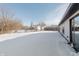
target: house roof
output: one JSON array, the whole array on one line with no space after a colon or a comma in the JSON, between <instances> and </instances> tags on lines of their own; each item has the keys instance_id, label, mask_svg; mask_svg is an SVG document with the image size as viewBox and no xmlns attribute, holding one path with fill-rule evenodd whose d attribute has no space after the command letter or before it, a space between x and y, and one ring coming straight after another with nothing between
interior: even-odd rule
<instances>
[{"instance_id":1,"label":"house roof","mask_svg":"<svg viewBox=\"0 0 79 59\"><path fill-rule=\"evenodd\" d=\"M79 10L79 3L70 3L70 4L67 9L64 15L64 16L59 24L60 25L71 16L77 11Z\"/></svg>"}]
</instances>

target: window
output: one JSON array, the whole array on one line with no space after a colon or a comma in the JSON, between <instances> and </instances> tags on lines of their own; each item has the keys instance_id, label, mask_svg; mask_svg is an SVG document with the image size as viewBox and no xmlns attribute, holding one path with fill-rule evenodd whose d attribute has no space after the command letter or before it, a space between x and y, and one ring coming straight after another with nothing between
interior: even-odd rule
<instances>
[{"instance_id":1,"label":"window","mask_svg":"<svg viewBox=\"0 0 79 59\"><path fill-rule=\"evenodd\" d=\"M72 20L72 38L74 46L74 48L76 48L79 52L79 16L78 16L73 19Z\"/></svg>"}]
</instances>

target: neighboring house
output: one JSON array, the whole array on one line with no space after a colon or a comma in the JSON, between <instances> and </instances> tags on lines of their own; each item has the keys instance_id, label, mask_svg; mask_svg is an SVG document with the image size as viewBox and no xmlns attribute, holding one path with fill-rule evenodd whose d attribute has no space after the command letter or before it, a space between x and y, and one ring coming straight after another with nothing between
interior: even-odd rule
<instances>
[{"instance_id":1,"label":"neighboring house","mask_svg":"<svg viewBox=\"0 0 79 59\"><path fill-rule=\"evenodd\" d=\"M41 27L40 26L36 26L36 28L39 32L41 29Z\"/></svg>"},{"instance_id":2,"label":"neighboring house","mask_svg":"<svg viewBox=\"0 0 79 59\"><path fill-rule=\"evenodd\" d=\"M44 30L45 26L40 26L38 23L37 25L33 25L33 28L35 28L35 30L40 31Z\"/></svg>"},{"instance_id":3,"label":"neighboring house","mask_svg":"<svg viewBox=\"0 0 79 59\"><path fill-rule=\"evenodd\" d=\"M63 18L59 24L59 31L63 36L69 43L70 44L77 50L75 51L79 51L79 4L77 3L74 3L70 4L65 13Z\"/></svg>"}]
</instances>

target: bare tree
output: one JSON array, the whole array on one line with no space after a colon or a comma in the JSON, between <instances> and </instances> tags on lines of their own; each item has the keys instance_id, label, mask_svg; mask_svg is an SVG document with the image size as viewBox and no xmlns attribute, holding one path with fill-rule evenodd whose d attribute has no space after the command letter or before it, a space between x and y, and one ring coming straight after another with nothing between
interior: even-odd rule
<instances>
[{"instance_id":1,"label":"bare tree","mask_svg":"<svg viewBox=\"0 0 79 59\"><path fill-rule=\"evenodd\" d=\"M0 25L1 23L0 27L1 25L1 30L2 32L6 30L6 25L8 20L12 19L12 18L14 14L13 14L8 10L4 8L0 8Z\"/></svg>"},{"instance_id":2,"label":"bare tree","mask_svg":"<svg viewBox=\"0 0 79 59\"><path fill-rule=\"evenodd\" d=\"M19 21L16 20L18 19L14 19L14 13L7 9L1 8L0 11L0 31L3 32L9 31L12 30L20 29L22 27L22 23Z\"/></svg>"}]
</instances>

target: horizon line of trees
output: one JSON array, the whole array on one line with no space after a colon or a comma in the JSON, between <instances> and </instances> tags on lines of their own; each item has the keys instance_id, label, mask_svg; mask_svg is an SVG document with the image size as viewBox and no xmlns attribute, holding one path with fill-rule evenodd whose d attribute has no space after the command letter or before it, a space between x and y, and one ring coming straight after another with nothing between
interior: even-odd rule
<instances>
[{"instance_id":1,"label":"horizon line of trees","mask_svg":"<svg viewBox=\"0 0 79 59\"><path fill-rule=\"evenodd\" d=\"M37 23L39 24L34 25L33 22L29 25L31 26L27 26L25 27L19 19L15 18L15 16L14 12L11 11L11 10L3 8L0 8L0 33L3 33L15 31L16 32L18 30L22 30L20 29L27 30L38 30L40 26L40 30L57 30L57 26L56 28L48 27L47 26L45 23L46 22L42 22L44 21ZM26 29L26 27L27 27L27 28Z\"/></svg>"}]
</instances>

